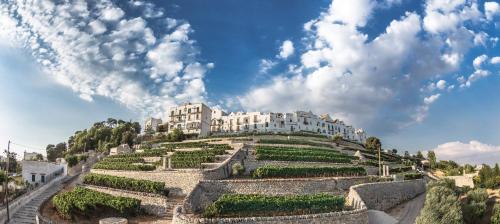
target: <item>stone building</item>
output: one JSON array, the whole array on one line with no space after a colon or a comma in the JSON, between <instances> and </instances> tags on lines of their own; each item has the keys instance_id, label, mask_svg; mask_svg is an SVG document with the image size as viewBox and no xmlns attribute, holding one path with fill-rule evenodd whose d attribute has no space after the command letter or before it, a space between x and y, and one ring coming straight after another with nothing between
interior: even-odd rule
<instances>
[{"instance_id":1,"label":"stone building","mask_svg":"<svg viewBox=\"0 0 500 224\"><path fill-rule=\"evenodd\" d=\"M144 132L156 132L159 125L160 126L162 123L162 119L159 119L151 117L147 119L146 120L144 126Z\"/></svg>"},{"instance_id":2,"label":"stone building","mask_svg":"<svg viewBox=\"0 0 500 224\"><path fill-rule=\"evenodd\" d=\"M212 111L209 107L202 103L187 103L177 107L170 108L169 112L168 131L169 133L176 129L180 129L186 134L197 134L200 136L206 136L210 133L211 129L211 119Z\"/></svg>"},{"instance_id":3,"label":"stone building","mask_svg":"<svg viewBox=\"0 0 500 224\"><path fill-rule=\"evenodd\" d=\"M24 160L21 161L22 167L22 177L24 181L33 184L42 184L46 183L60 175L66 175L67 171L67 163L55 163L44 161L32 161Z\"/></svg>"},{"instance_id":4,"label":"stone building","mask_svg":"<svg viewBox=\"0 0 500 224\"><path fill-rule=\"evenodd\" d=\"M132 152L132 150L129 146L128 144L123 144L116 147L110 149L110 153L109 153L112 157L112 155L116 155L130 153Z\"/></svg>"}]
</instances>

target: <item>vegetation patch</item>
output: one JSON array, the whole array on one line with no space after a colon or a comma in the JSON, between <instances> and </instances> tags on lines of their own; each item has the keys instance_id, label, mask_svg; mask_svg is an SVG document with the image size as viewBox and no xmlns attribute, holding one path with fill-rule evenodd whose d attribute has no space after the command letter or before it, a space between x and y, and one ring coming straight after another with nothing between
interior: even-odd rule
<instances>
[{"instance_id":1,"label":"vegetation patch","mask_svg":"<svg viewBox=\"0 0 500 224\"><path fill-rule=\"evenodd\" d=\"M90 173L84 176L83 183L86 184L106 187L125 190L143 192L150 193L159 194L167 196L169 191L165 189L165 182L158 182L146 180L139 180L130 178L99 174Z\"/></svg>"},{"instance_id":2,"label":"vegetation patch","mask_svg":"<svg viewBox=\"0 0 500 224\"><path fill-rule=\"evenodd\" d=\"M404 176L404 180L408 180L421 179L423 178L423 175L420 173L404 173L403 176Z\"/></svg>"},{"instance_id":3,"label":"vegetation patch","mask_svg":"<svg viewBox=\"0 0 500 224\"><path fill-rule=\"evenodd\" d=\"M155 170L155 166L148 164L136 164L128 162L114 162L102 161L97 163L92 167L95 169L117 170L121 170L140 171L148 171Z\"/></svg>"},{"instance_id":4,"label":"vegetation patch","mask_svg":"<svg viewBox=\"0 0 500 224\"><path fill-rule=\"evenodd\" d=\"M63 192L56 195L52 200L55 207L60 215L69 220L76 213L85 214L89 214L100 211L98 210L103 207L111 209L125 216L133 216L139 213L141 204L140 200L126 197L118 197L81 187L76 187L71 191Z\"/></svg>"},{"instance_id":5,"label":"vegetation patch","mask_svg":"<svg viewBox=\"0 0 500 224\"><path fill-rule=\"evenodd\" d=\"M193 151L176 151L172 156L171 160L173 168L201 168L201 163L208 163L215 162L216 155L221 155L226 153L226 146L222 146L218 147L206 149Z\"/></svg>"},{"instance_id":6,"label":"vegetation patch","mask_svg":"<svg viewBox=\"0 0 500 224\"><path fill-rule=\"evenodd\" d=\"M324 177L347 176L359 176L366 175L366 170L362 167L297 167L291 166L287 167L283 167L268 165L261 167L257 168L253 173L253 178L288 178L311 177Z\"/></svg>"},{"instance_id":7,"label":"vegetation patch","mask_svg":"<svg viewBox=\"0 0 500 224\"><path fill-rule=\"evenodd\" d=\"M266 144L279 144L298 145L307 145L319 147L325 147L332 148L332 145L327 143L314 142L306 140L290 139L292 140L273 139L261 139L257 142L259 143Z\"/></svg>"},{"instance_id":8,"label":"vegetation patch","mask_svg":"<svg viewBox=\"0 0 500 224\"><path fill-rule=\"evenodd\" d=\"M133 156L135 157L108 157L102 160L104 162L120 162L137 163L144 163L144 159L141 157Z\"/></svg>"},{"instance_id":9,"label":"vegetation patch","mask_svg":"<svg viewBox=\"0 0 500 224\"><path fill-rule=\"evenodd\" d=\"M343 210L345 203L345 199L343 196L339 196L322 193L321 194L305 195L277 196L254 195L231 194L226 194L222 196L216 201L205 209L203 216L207 218L222 217L241 217L264 216L274 216L297 215L321 213L333 212Z\"/></svg>"},{"instance_id":10,"label":"vegetation patch","mask_svg":"<svg viewBox=\"0 0 500 224\"><path fill-rule=\"evenodd\" d=\"M257 160L267 160L290 161L298 161L321 162L350 163L352 159L356 158L336 151L324 149L312 148L301 148L285 147L263 146L257 146L256 149L256 156Z\"/></svg>"},{"instance_id":11,"label":"vegetation patch","mask_svg":"<svg viewBox=\"0 0 500 224\"><path fill-rule=\"evenodd\" d=\"M412 170L412 167L410 166L404 166L402 167L392 167L389 169L390 173L398 173L407 172Z\"/></svg>"}]
</instances>

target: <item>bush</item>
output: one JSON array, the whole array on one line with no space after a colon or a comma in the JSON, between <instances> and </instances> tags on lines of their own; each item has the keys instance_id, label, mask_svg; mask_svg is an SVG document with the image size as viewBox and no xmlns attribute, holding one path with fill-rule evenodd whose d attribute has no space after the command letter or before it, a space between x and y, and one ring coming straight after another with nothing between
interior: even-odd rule
<instances>
[{"instance_id":1,"label":"bush","mask_svg":"<svg viewBox=\"0 0 500 224\"><path fill-rule=\"evenodd\" d=\"M496 203L493 209L493 211L491 219L491 224L500 224L500 203Z\"/></svg>"},{"instance_id":2,"label":"bush","mask_svg":"<svg viewBox=\"0 0 500 224\"><path fill-rule=\"evenodd\" d=\"M136 163L144 163L144 159L140 157L135 157L136 156L132 157L108 157L102 160L104 162L119 162Z\"/></svg>"},{"instance_id":3,"label":"bush","mask_svg":"<svg viewBox=\"0 0 500 224\"><path fill-rule=\"evenodd\" d=\"M475 220L477 220L481 219L484 215L486 211L486 202L488 198L488 194L485 189L478 188L478 189L471 190L465 195L467 196L465 201L462 207L463 211L463 215L465 220L467 223L471 223Z\"/></svg>"},{"instance_id":4,"label":"bush","mask_svg":"<svg viewBox=\"0 0 500 224\"><path fill-rule=\"evenodd\" d=\"M234 163L232 166L232 171L233 175L238 176L238 175L242 175L245 171L245 167L242 164L238 163Z\"/></svg>"},{"instance_id":5,"label":"bush","mask_svg":"<svg viewBox=\"0 0 500 224\"><path fill-rule=\"evenodd\" d=\"M407 173L403 174L404 176L404 180L408 180L421 179L423 178L423 175L420 173Z\"/></svg>"},{"instance_id":6,"label":"bush","mask_svg":"<svg viewBox=\"0 0 500 224\"><path fill-rule=\"evenodd\" d=\"M165 189L165 182L158 182L146 180L139 180L130 178L114 176L91 173L84 176L83 183L93 185L113 188L134 191L144 192L148 193L161 194L167 196L169 191Z\"/></svg>"},{"instance_id":7,"label":"bush","mask_svg":"<svg viewBox=\"0 0 500 224\"><path fill-rule=\"evenodd\" d=\"M445 180L430 182L427 186L427 193L425 202L424 206L416 220L417 224L463 224L463 218L461 206L455 191L455 185L453 181Z\"/></svg>"},{"instance_id":8,"label":"bush","mask_svg":"<svg viewBox=\"0 0 500 224\"><path fill-rule=\"evenodd\" d=\"M78 161L82 161L86 162L88 158L88 155L79 155L78 157Z\"/></svg>"},{"instance_id":9,"label":"bush","mask_svg":"<svg viewBox=\"0 0 500 224\"><path fill-rule=\"evenodd\" d=\"M332 145L327 143L322 143L314 142L306 140L301 140L293 139L289 140L275 139L261 139L257 142L264 144L279 144L298 145L307 145L319 147L325 147L332 148Z\"/></svg>"},{"instance_id":10,"label":"bush","mask_svg":"<svg viewBox=\"0 0 500 224\"><path fill-rule=\"evenodd\" d=\"M322 177L345 176L357 176L366 175L366 170L362 167L282 167L269 165L265 165L267 166L260 167L255 170L253 174L253 178L271 178L276 177L285 178L308 177Z\"/></svg>"},{"instance_id":11,"label":"bush","mask_svg":"<svg viewBox=\"0 0 500 224\"><path fill-rule=\"evenodd\" d=\"M390 173L398 173L407 172L412 170L412 167L410 166L406 166L402 167L398 167L392 168L389 169Z\"/></svg>"},{"instance_id":12,"label":"bush","mask_svg":"<svg viewBox=\"0 0 500 224\"><path fill-rule=\"evenodd\" d=\"M68 155L65 156L65 159L68 164L69 167L73 167L74 166L77 164L78 164L79 160L78 162L78 158L77 156L68 154Z\"/></svg>"},{"instance_id":13,"label":"bush","mask_svg":"<svg viewBox=\"0 0 500 224\"><path fill-rule=\"evenodd\" d=\"M140 210L140 200L126 197L118 197L88 189L81 187L76 187L71 191L63 192L56 195L52 200L53 203L60 215L67 219L70 219L77 212L85 214L91 214L101 207L109 208L119 213L124 216L136 215Z\"/></svg>"},{"instance_id":14,"label":"bush","mask_svg":"<svg viewBox=\"0 0 500 224\"><path fill-rule=\"evenodd\" d=\"M222 217L263 216L290 215L295 215L321 213L339 211L343 209L345 202L344 197L321 193L322 194L306 195L274 196L254 195L229 194L225 194L212 204L207 207L203 215L205 218Z\"/></svg>"},{"instance_id":15,"label":"bush","mask_svg":"<svg viewBox=\"0 0 500 224\"><path fill-rule=\"evenodd\" d=\"M262 146L258 146L256 149L256 160L267 160L290 161L299 161L322 162L349 163L354 157L343 154L337 151L330 150L326 149L310 148L302 148L284 147Z\"/></svg>"},{"instance_id":16,"label":"bush","mask_svg":"<svg viewBox=\"0 0 500 224\"><path fill-rule=\"evenodd\" d=\"M97 163L92 167L95 169L119 170L143 171L150 171L155 169L155 166L147 164L135 164L128 162L112 162L102 161Z\"/></svg>"}]
</instances>

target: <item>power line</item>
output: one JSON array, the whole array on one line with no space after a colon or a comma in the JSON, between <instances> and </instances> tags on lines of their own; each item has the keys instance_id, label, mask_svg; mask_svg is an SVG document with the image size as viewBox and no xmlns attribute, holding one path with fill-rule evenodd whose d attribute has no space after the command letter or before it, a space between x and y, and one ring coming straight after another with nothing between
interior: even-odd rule
<instances>
[{"instance_id":1,"label":"power line","mask_svg":"<svg viewBox=\"0 0 500 224\"><path fill-rule=\"evenodd\" d=\"M12 142L10 143L13 145L14 145L26 148L31 149L42 151L46 151L46 149L42 149L37 147L34 147L18 143Z\"/></svg>"}]
</instances>

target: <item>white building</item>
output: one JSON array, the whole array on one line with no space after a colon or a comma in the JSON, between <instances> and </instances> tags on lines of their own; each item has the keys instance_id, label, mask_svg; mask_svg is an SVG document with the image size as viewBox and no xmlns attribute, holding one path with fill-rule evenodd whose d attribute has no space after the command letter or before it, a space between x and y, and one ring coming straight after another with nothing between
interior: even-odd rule
<instances>
[{"instance_id":1,"label":"white building","mask_svg":"<svg viewBox=\"0 0 500 224\"><path fill-rule=\"evenodd\" d=\"M168 131L170 134L175 128L182 130L186 134L197 134L200 136L206 136L210 133L211 129L211 119L212 111L209 107L202 103L189 103L176 107L170 108L169 112Z\"/></svg>"},{"instance_id":2,"label":"white building","mask_svg":"<svg viewBox=\"0 0 500 224\"><path fill-rule=\"evenodd\" d=\"M63 175L63 176L67 174L67 163L61 163L59 164L50 162L42 161L32 161L24 160L21 161L22 167L22 177L24 181L33 184L44 184L57 177Z\"/></svg>"},{"instance_id":3,"label":"white building","mask_svg":"<svg viewBox=\"0 0 500 224\"><path fill-rule=\"evenodd\" d=\"M25 151L23 156L23 160L37 160L38 153L30 153Z\"/></svg>"},{"instance_id":4,"label":"white building","mask_svg":"<svg viewBox=\"0 0 500 224\"><path fill-rule=\"evenodd\" d=\"M116 147L111 148L110 151L110 156L115 155L130 153L132 152L132 150L129 146L128 144L123 144Z\"/></svg>"},{"instance_id":5,"label":"white building","mask_svg":"<svg viewBox=\"0 0 500 224\"><path fill-rule=\"evenodd\" d=\"M146 120L144 126L144 132L156 132L158 127L158 126L162 124L162 119L159 119L151 117L147 119Z\"/></svg>"}]
</instances>

